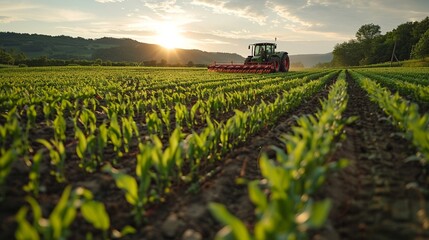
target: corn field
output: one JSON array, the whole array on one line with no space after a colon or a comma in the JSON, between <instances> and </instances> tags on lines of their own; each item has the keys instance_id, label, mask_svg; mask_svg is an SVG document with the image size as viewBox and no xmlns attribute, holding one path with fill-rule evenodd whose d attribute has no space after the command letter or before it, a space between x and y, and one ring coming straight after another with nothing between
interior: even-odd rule
<instances>
[{"instance_id":1,"label":"corn field","mask_svg":"<svg viewBox=\"0 0 429 240\"><path fill-rule=\"evenodd\" d=\"M427 174L429 155L429 74L426 68L322 69L270 74L249 74L215 73L199 68L87 67L0 68L0 239L313 239L424 239L429 237L429 219L426 214L429 182Z\"/></svg>"}]
</instances>

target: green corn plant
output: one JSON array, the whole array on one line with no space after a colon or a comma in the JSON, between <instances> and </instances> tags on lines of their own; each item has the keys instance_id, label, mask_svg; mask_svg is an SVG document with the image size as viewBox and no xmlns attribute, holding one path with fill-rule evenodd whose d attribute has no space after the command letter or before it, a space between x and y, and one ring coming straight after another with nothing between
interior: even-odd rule
<instances>
[{"instance_id":1,"label":"green corn plant","mask_svg":"<svg viewBox=\"0 0 429 240\"><path fill-rule=\"evenodd\" d=\"M220 136L222 129L226 129L225 128L223 124L216 121L212 121L209 116L206 119L207 126L205 130L204 130L202 134L204 134L208 137L204 137L206 138L206 146L208 150L208 155L206 155L206 159L207 159L211 162L212 162L219 159L222 152L220 153L219 154L220 142Z\"/></svg>"},{"instance_id":2,"label":"green corn plant","mask_svg":"<svg viewBox=\"0 0 429 240\"><path fill-rule=\"evenodd\" d=\"M65 99L62 99L60 105L59 104L60 112L64 112L66 110L74 108L72 103L69 101ZM58 109L57 110L58 112Z\"/></svg>"},{"instance_id":3,"label":"green corn plant","mask_svg":"<svg viewBox=\"0 0 429 240\"><path fill-rule=\"evenodd\" d=\"M232 144L230 142L229 136L229 132L224 128L223 127L220 131L219 138L221 149L222 154L225 154L228 150L232 149Z\"/></svg>"},{"instance_id":4,"label":"green corn plant","mask_svg":"<svg viewBox=\"0 0 429 240\"><path fill-rule=\"evenodd\" d=\"M53 122L54 134L54 139L57 141L65 141L66 139L66 134L65 136L66 130L66 122L65 120L62 112L57 112L57 115Z\"/></svg>"},{"instance_id":5,"label":"green corn plant","mask_svg":"<svg viewBox=\"0 0 429 240\"><path fill-rule=\"evenodd\" d=\"M118 118L116 113L113 113L110 120L110 124L108 130L108 137L113 145L114 146L114 150L117 154L119 158L120 157L124 154L121 152L122 142L122 135L121 128L118 122Z\"/></svg>"},{"instance_id":6,"label":"green corn plant","mask_svg":"<svg viewBox=\"0 0 429 240\"><path fill-rule=\"evenodd\" d=\"M86 151L88 146L88 143L86 137L82 131L81 132L80 128L76 128L75 131L75 137L76 137L78 141L76 147L76 152L79 158L83 161L85 160Z\"/></svg>"},{"instance_id":7,"label":"green corn plant","mask_svg":"<svg viewBox=\"0 0 429 240\"><path fill-rule=\"evenodd\" d=\"M71 233L70 227L76 217L79 208L84 219L93 225L95 228L103 231L104 240L108 238L107 230L110 228L110 219L103 204L97 201L93 200L93 195L89 190L82 188L78 188L72 191L71 186L67 186L64 191L55 207L47 219L43 217L41 207L35 199L31 197L25 198L32 208L33 221L32 223L28 222L26 218L28 210L27 206L21 207L16 216L16 220L18 225L15 235L16 239L66 239Z\"/></svg>"},{"instance_id":8,"label":"green corn plant","mask_svg":"<svg viewBox=\"0 0 429 240\"><path fill-rule=\"evenodd\" d=\"M242 221L231 214L228 211L222 204L214 203L210 203L209 208L213 215L220 221L224 224L228 226L223 232L217 235L215 239L232 239L249 240L253 239L250 234L248 230Z\"/></svg>"},{"instance_id":9,"label":"green corn plant","mask_svg":"<svg viewBox=\"0 0 429 240\"><path fill-rule=\"evenodd\" d=\"M50 103L45 103L47 102L43 103L43 111L45 119L45 121L48 127L49 125L50 127L50 118L52 114L54 108L53 107Z\"/></svg>"},{"instance_id":10,"label":"green corn plant","mask_svg":"<svg viewBox=\"0 0 429 240\"><path fill-rule=\"evenodd\" d=\"M134 133L138 139L139 133L138 128L135 122L131 116L127 118L123 117L121 118L122 124L123 147L126 154L127 153L129 152L129 146L132 140L133 136Z\"/></svg>"},{"instance_id":11,"label":"green corn plant","mask_svg":"<svg viewBox=\"0 0 429 240\"><path fill-rule=\"evenodd\" d=\"M104 123L100 125L98 129L98 133L96 136L96 149L95 156L98 162L100 163L102 162L104 158L103 159L104 154L104 150L107 145L108 141L108 129L105 123Z\"/></svg>"},{"instance_id":12,"label":"green corn plant","mask_svg":"<svg viewBox=\"0 0 429 240\"><path fill-rule=\"evenodd\" d=\"M199 112L198 110L201 119L205 119L210 116L211 116L211 111L209 106L207 102L200 102Z\"/></svg>"},{"instance_id":13,"label":"green corn plant","mask_svg":"<svg viewBox=\"0 0 429 240\"><path fill-rule=\"evenodd\" d=\"M97 107L99 104L99 102L97 98L86 98L85 100L84 98L83 104L84 108L87 108L92 110L92 112L95 112L97 108ZM97 96L99 96L98 93Z\"/></svg>"},{"instance_id":14,"label":"green corn plant","mask_svg":"<svg viewBox=\"0 0 429 240\"><path fill-rule=\"evenodd\" d=\"M177 103L175 106L175 112L176 128L178 127L182 127L189 122L189 114L187 109L186 106L180 103Z\"/></svg>"},{"instance_id":15,"label":"green corn plant","mask_svg":"<svg viewBox=\"0 0 429 240\"><path fill-rule=\"evenodd\" d=\"M24 143L22 137L25 133L20 125L19 116L16 110L16 106L7 113L2 115L5 119L5 123L2 125L0 125L0 137L1 135L0 141L1 143L0 154L2 154L11 148L14 148L18 155L26 154L26 150L25 140Z\"/></svg>"},{"instance_id":16,"label":"green corn plant","mask_svg":"<svg viewBox=\"0 0 429 240\"><path fill-rule=\"evenodd\" d=\"M63 182L66 180L64 175L66 155L65 147L62 141L59 141L52 139L50 141L43 139L37 139L36 141L43 145L44 147L48 149L51 160L51 162L55 167L56 165L56 170L55 172L51 172L51 174L55 176L57 181L59 182Z\"/></svg>"},{"instance_id":17,"label":"green corn plant","mask_svg":"<svg viewBox=\"0 0 429 240\"><path fill-rule=\"evenodd\" d=\"M28 150L32 151L31 147L28 141L29 133L30 129L34 127L35 125L37 115L37 111L36 110L35 105L30 105L26 110L27 122L24 136L21 138L23 139L25 148L31 148Z\"/></svg>"},{"instance_id":18,"label":"green corn plant","mask_svg":"<svg viewBox=\"0 0 429 240\"><path fill-rule=\"evenodd\" d=\"M110 226L110 219L108 214L103 203L96 201L92 200L88 201L88 200L82 204L80 208L82 215L86 221L87 221L94 226L93 227L102 231L103 233L103 238L105 239L109 239L108 234L108 230Z\"/></svg>"},{"instance_id":19,"label":"green corn plant","mask_svg":"<svg viewBox=\"0 0 429 240\"><path fill-rule=\"evenodd\" d=\"M117 115L117 113L115 106L117 104L111 103L107 106L109 107L101 106L100 106L103 111L108 117L109 119L113 119L112 118L116 112Z\"/></svg>"},{"instance_id":20,"label":"green corn plant","mask_svg":"<svg viewBox=\"0 0 429 240\"><path fill-rule=\"evenodd\" d=\"M186 154L186 158L190 165L190 171L184 179L187 181L191 181L196 180L200 176L199 172L201 163L204 160L208 158L212 159L213 158L210 154L213 147L214 141L213 142L215 131L211 128L206 128L199 134L193 131L192 135L189 138L187 142L186 147L184 151Z\"/></svg>"},{"instance_id":21,"label":"green corn plant","mask_svg":"<svg viewBox=\"0 0 429 240\"><path fill-rule=\"evenodd\" d=\"M186 182L198 180L200 176L199 172L202 162L207 161L212 162L220 157L219 147L221 144L219 139L221 139L222 125L217 122L213 123L208 116L206 120L208 126L199 133L193 131L191 135L183 142L183 146L182 148L185 155L186 160L190 165L189 173L187 173L181 178Z\"/></svg>"},{"instance_id":22,"label":"green corn plant","mask_svg":"<svg viewBox=\"0 0 429 240\"><path fill-rule=\"evenodd\" d=\"M129 203L134 207L133 211L134 219L137 225L141 225L143 221L144 211L145 204L150 200L150 196L149 191L151 180L151 175L150 168L152 165L152 148L147 146L140 143L139 146L139 153L137 157L136 176L137 174L138 181L133 177L114 168L109 165L104 166L103 170L111 175L114 179L117 187L125 192L125 200Z\"/></svg>"},{"instance_id":23,"label":"green corn plant","mask_svg":"<svg viewBox=\"0 0 429 240\"><path fill-rule=\"evenodd\" d=\"M170 114L170 112L171 114L170 109L160 109L160 110L162 121L166 127L167 133L168 134L172 133L171 132L171 127Z\"/></svg>"},{"instance_id":24,"label":"green corn plant","mask_svg":"<svg viewBox=\"0 0 429 240\"><path fill-rule=\"evenodd\" d=\"M148 130L149 133L152 134L158 134L161 136L163 136L162 120L159 118L157 113L155 112L150 113L146 114L146 123Z\"/></svg>"},{"instance_id":25,"label":"green corn plant","mask_svg":"<svg viewBox=\"0 0 429 240\"><path fill-rule=\"evenodd\" d=\"M4 195L5 191L4 186L6 182L6 180L11 170L13 162L17 160L17 154L16 150L12 148L4 152L0 157L0 202L2 202L5 196Z\"/></svg>"},{"instance_id":26,"label":"green corn plant","mask_svg":"<svg viewBox=\"0 0 429 240\"><path fill-rule=\"evenodd\" d=\"M122 115L127 116L134 116L135 112L134 114L134 108L129 106L133 105L134 104L124 102L119 105L120 107L120 111L118 112Z\"/></svg>"},{"instance_id":27,"label":"green corn plant","mask_svg":"<svg viewBox=\"0 0 429 240\"><path fill-rule=\"evenodd\" d=\"M184 102L186 98L187 98L185 94L176 92L175 91L172 95L172 102L176 102L174 103L180 102Z\"/></svg>"},{"instance_id":28,"label":"green corn plant","mask_svg":"<svg viewBox=\"0 0 429 240\"><path fill-rule=\"evenodd\" d=\"M79 121L82 125L84 128L85 134L89 135L94 133L97 127L96 124L96 118L95 113L88 109L83 109L79 116Z\"/></svg>"},{"instance_id":29,"label":"green corn plant","mask_svg":"<svg viewBox=\"0 0 429 240\"><path fill-rule=\"evenodd\" d=\"M182 145L181 147L182 138L180 128L176 128L173 132L169 139L169 146L163 150L163 145L160 139L155 135L151 136L152 141L153 145L150 144L152 151L151 150L153 164L156 169L158 177L156 179L159 193L162 194L169 191L169 188L171 184L171 179L174 172L174 167L177 167L180 176L181 167L183 163L182 154Z\"/></svg>"},{"instance_id":30,"label":"green corn plant","mask_svg":"<svg viewBox=\"0 0 429 240\"><path fill-rule=\"evenodd\" d=\"M89 172L93 172L96 168L98 165L99 161L101 161L98 156L98 147L99 140L95 135L91 134L89 136L85 136L85 135L79 128L75 128L75 136L77 140L76 150L77 156L81 159L81 163L78 165L83 168L87 171Z\"/></svg>"},{"instance_id":31,"label":"green corn plant","mask_svg":"<svg viewBox=\"0 0 429 240\"><path fill-rule=\"evenodd\" d=\"M143 100L138 100L134 102L134 104L136 111L137 115L138 115L142 114L145 110L146 108L145 104Z\"/></svg>"},{"instance_id":32,"label":"green corn plant","mask_svg":"<svg viewBox=\"0 0 429 240\"><path fill-rule=\"evenodd\" d=\"M40 164L42 157L42 150L39 150L33 157L31 162L31 166L29 176L29 182L23 187L24 191L28 192L32 192L34 196L38 196L40 188L39 186L40 178Z\"/></svg>"},{"instance_id":33,"label":"green corn plant","mask_svg":"<svg viewBox=\"0 0 429 240\"><path fill-rule=\"evenodd\" d=\"M197 118L196 120L197 114L201 104L201 100L198 100L191 108L189 115L190 113L190 121L191 125L194 125L198 123Z\"/></svg>"}]
</instances>

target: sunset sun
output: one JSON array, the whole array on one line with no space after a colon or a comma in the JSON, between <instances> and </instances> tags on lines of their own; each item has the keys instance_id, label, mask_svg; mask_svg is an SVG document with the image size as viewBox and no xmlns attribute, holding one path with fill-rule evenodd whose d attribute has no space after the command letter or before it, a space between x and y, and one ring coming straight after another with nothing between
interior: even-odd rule
<instances>
[{"instance_id":1,"label":"sunset sun","mask_svg":"<svg viewBox=\"0 0 429 240\"><path fill-rule=\"evenodd\" d=\"M166 23L159 24L159 25L156 30L157 35L156 36L156 42L160 45L168 49L181 48L186 47L187 43L186 39L184 38L182 34L183 30L179 26L174 24L175 23L168 22L164 22Z\"/></svg>"}]
</instances>

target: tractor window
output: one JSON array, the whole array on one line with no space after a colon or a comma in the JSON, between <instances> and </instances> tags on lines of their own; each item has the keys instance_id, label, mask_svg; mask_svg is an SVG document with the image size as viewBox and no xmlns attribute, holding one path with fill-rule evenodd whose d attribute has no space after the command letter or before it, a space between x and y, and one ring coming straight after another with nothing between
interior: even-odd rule
<instances>
[{"instance_id":1,"label":"tractor window","mask_svg":"<svg viewBox=\"0 0 429 240\"><path fill-rule=\"evenodd\" d=\"M262 53L264 49L264 46L262 45L255 45L255 51L254 55L256 56L260 56Z\"/></svg>"},{"instance_id":2,"label":"tractor window","mask_svg":"<svg viewBox=\"0 0 429 240\"><path fill-rule=\"evenodd\" d=\"M274 53L274 45L267 45L267 54L270 55Z\"/></svg>"},{"instance_id":3,"label":"tractor window","mask_svg":"<svg viewBox=\"0 0 429 240\"><path fill-rule=\"evenodd\" d=\"M269 56L275 53L275 50L274 45L255 45L254 54L255 56L259 56L263 55L263 51L265 51L265 54Z\"/></svg>"}]
</instances>

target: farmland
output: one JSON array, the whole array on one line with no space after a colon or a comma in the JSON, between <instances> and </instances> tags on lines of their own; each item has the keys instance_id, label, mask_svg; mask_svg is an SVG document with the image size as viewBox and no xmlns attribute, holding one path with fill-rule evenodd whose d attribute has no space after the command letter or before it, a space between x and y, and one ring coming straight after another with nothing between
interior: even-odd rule
<instances>
[{"instance_id":1,"label":"farmland","mask_svg":"<svg viewBox=\"0 0 429 240\"><path fill-rule=\"evenodd\" d=\"M295 71L284 74L230 74L212 73L200 68L183 68L48 67L0 69L0 223L0 239L47 239L82 239L89 236L96 238L159 239L213 239L216 234L231 234L238 239L272 239L278 235L288 239L394 239L428 239L429 219L426 214L428 194L427 161L429 157L429 74L426 68L384 68L344 70L340 69Z\"/></svg>"}]
</instances>

